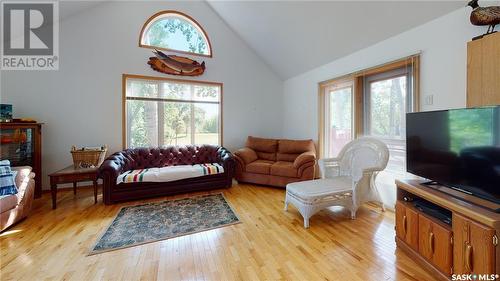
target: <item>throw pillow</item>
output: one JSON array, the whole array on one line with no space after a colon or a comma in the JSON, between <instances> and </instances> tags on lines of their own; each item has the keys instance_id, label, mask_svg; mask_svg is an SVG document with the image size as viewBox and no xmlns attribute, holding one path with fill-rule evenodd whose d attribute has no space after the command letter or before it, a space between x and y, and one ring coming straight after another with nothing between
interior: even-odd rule
<instances>
[{"instance_id":1,"label":"throw pillow","mask_svg":"<svg viewBox=\"0 0 500 281\"><path fill-rule=\"evenodd\" d=\"M0 173L6 173L11 172L10 161L8 160L1 160L0 163Z\"/></svg>"},{"instance_id":2,"label":"throw pillow","mask_svg":"<svg viewBox=\"0 0 500 281\"><path fill-rule=\"evenodd\" d=\"M0 195L6 195L17 194L18 191L15 185L15 181L14 174L11 170L10 165L10 161L8 160L3 160L1 161L0 162Z\"/></svg>"}]
</instances>

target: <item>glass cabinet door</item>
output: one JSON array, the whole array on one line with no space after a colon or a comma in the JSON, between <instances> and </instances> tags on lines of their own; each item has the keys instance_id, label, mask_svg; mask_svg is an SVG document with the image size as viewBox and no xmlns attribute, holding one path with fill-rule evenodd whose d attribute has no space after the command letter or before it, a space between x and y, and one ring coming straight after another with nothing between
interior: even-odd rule
<instances>
[{"instance_id":1,"label":"glass cabinet door","mask_svg":"<svg viewBox=\"0 0 500 281\"><path fill-rule=\"evenodd\" d=\"M18 128L14 129L4 128L0 128L0 148L1 160L5 159L10 160L12 166L33 166L34 156L34 129L30 128Z\"/></svg>"}]
</instances>

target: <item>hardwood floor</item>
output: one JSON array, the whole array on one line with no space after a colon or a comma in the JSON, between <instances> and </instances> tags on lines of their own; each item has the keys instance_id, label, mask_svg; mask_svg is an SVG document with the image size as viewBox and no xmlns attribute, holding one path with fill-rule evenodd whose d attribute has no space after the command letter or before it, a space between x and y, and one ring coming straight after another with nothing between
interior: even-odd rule
<instances>
[{"instance_id":1,"label":"hardwood floor","mask_svg":"<svg viewBox=\"0 0 500 281\"><path fill-rule=\"evenodd\" d=\"M396 249L394 239L394 213L389 211L382 213L379 208L369 205L359 209L357 220L350 220L348 212L335 208L322 211L311 218L311 228L304 230L302 218L294 207L290 205L288 213L283 211L284 190L240 184L229 189L209 192L214 193L222 191L243 223L194 234L87 257L90 248L114 217L122 206L140 203L139 201L109 206L104 206L100 195L98 204L94 206L92 189L79 189L76 199L71 191L59 192L57 210L51 210L50 194L44 194L42 199L35 200L33 211L29 217L0 235L1 261L1 280L232 280L279 280L435 280L431 276L400 250ZM189 196L185 194L148 200L155 201Z\"/></svg>"}]
</instances>

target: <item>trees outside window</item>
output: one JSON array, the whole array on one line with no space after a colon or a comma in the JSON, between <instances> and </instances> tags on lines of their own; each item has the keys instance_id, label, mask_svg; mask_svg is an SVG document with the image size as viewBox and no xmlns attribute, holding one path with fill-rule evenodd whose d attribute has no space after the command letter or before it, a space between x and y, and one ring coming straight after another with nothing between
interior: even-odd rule
<instances>
[{"instance_id":1,"label":"trees outside window","mask_svg":"<svg viewBox=\"0 0 500 281\"><path fill-rule=\"evenodd\" d=\"M411 106L413 97L411 84L413 79L411 69L407 67L400 68L364 77L364 135L375 137L385 142L389 148L390 154L389 162L386 171L398 175L403 175L406 171L406 113L413 111Z\"/></svg>"},{"instance_id":2,"label":"trees outside window","mask_svg":"<svg viewBox=\"0 0 500 281\"><path fill-rule=\"evenodd\" d=\"M141 32L139 46L142 47L160 49L177 52L212 57L212 52L210 42L205 31L194 19L187 15L176 11L162 11L152 16L144 25Z\"/></svg>"},{"instance_id":3,"label":"trees outside window","mask_svg":"<svg viewBox=\"0 0 500 281\"><path fill-rule=\"evenodd\" d=\"M126 81L125 99L126 107L126 147L133 147L191 144L221 144L221 100L222 84L214 83L203 83L191 81L178 81L129 78L125 77Z\"/></svg>"}]
</instances>

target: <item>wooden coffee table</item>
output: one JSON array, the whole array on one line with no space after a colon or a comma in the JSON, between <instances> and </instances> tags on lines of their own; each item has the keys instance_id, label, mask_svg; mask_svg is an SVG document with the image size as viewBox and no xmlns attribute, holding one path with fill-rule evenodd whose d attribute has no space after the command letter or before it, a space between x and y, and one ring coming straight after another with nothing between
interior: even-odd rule
<instances>
[{"instance_id":1,"label":"wooden coffee table","mask_svg":"<svg viewBox=\"0 0 500 281\"><path fill-rule=\"evenodd\" d=\"M97 182L98 178L97 173L98 168L81 168L75 169L73 165L71 165L63 169L50 174L49 173L50 180L52 200L52 208L56 210L57 192L57 184L73 183L73 190L75 195L76 193L77 182L89 181L93 181L94 195L94 200L97 204Z\"/></svg>"}]
</instances>

